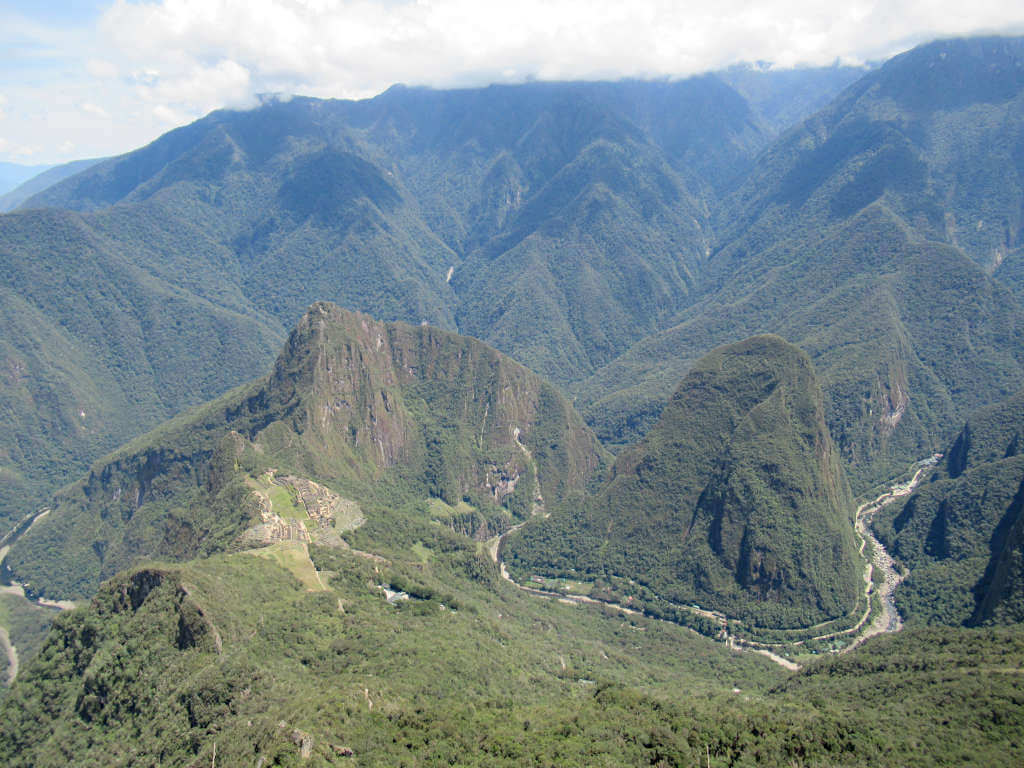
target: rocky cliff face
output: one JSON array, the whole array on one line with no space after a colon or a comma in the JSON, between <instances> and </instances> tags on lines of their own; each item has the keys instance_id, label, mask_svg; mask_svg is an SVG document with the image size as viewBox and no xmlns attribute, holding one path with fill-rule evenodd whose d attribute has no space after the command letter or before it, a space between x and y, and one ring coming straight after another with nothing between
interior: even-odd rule
<instances>
[{"instance_id":1,"label":"rocky cliff face","mask_svg":"<svg viewBox=\"0 0 1024 768\"><path fill-rule=\"evenodd\" d=\"M509 519L526 517L542 499L555 500L583 487L601 462L601 447L563 396L535 374L478 341L425 326L386 323L324 303L314 304L302 318L268 376L167 424L98 463L82 481L62 494L52 515L16 545L7 562L38 593L84 596L139 555L183 559L238 543L241 532L263 522L260 504L253 502L252 480L270 469L324 486L357 502L437 497L453 505L465 501Z\"/></svg>"},{"instance_id":2,"label":"rocky cliff face","mask_svg":"<svg viewBox=\"0 0 1024 768\"><path fill-rule=\"evenodd\" d=\"M325 476L338 472L325 464L347 455L366 473L376 476L388 470L424 478L440 498L455 503L468 494L485 492L503 504L528 474L554 498L569 487L580 488L597 467L600 448L566 400L555 389L522 366L480 342L428 326L386 323L324 303L314 304L293 333L267 384L279 400L300 402L290 420Z\"/></svg>"}]
</instances>

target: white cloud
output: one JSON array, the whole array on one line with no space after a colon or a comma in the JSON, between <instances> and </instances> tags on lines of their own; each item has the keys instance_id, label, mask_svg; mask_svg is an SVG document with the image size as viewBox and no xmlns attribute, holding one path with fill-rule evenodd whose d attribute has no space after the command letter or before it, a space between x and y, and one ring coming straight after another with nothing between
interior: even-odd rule
<instances>
[{"instance_id":1,"label":"white cloud","mask_svg":"<svg viewBox=\"0 0 1024 768\"><path fill-rule=\"evenodd\" d=\"M837 7L814 0L718 0L714 4L671 0L521 0L510 2L470 0L115 0L91 27L74 30L55 25L53 30L0 14L0 25L37 44L31 57L51 64L31 78L0 61L0 86L9 99L5 129L8 140L23 146L44 141L53 148L73 134L79 150L95 155L127 150L151 139L174 124L186 122L219 107L250 107L256 94L274 92L350 98L370 96L397 82L443 87L477 85L493 81L641 76L682 76L742 61L766 60L781 65L847 63L883 58L932 37L1024 28L1024 4L995 0L888 0L851 0ZM101 131L89 104L115 118ZM17 112L20 136L10 132Z\"/></svg>"},{"instance_id":2,"label":"white cloud","mask_svg":"<svg viewBox=\"0 0 1024 768\"><path fill-rule=\"evenodd\" d=\"M138 79L137 92L145 101L165 107L164 116L171 109L177 110L180 114L195 117L220 107L246 108L256 106L256 99L252 89L248 70L231 60L225 59L208 66L195 63L185 70L163 75L155 71L148 71L144 77Z\"/></svg>"},{"instance_id":3,"label":"white cloud","mask_svg":"<svg viewBox=\"0 0 1024 768\"><path fill-rule=\"evenodd\" d=\"M15 162L31 161L35 163L35 157L42 151L42 147L38 145L24 144L10 141L0 136L0 153L8 157Z\"/></svg>"},{"instance_id":4,"label":"white cloud","mask_svg":"<svg viewBox=\"0 0 1024 768\"><path fill-rule=\"evenodd\" d=\"M86 114L106 120L110 120L110 116L106 110L96 104L89 102L84 102L80 105L80 109Z\"/></svg>"},{"instance_id":5,"label":"white cloud","mask_svg":"<svg viewBox=\"0 0 1024 768\"><path fill-rule=\"evenodd\" d=\"M190 115L174 109L164 104L158 104L152 108L152 114L161 122L170 127L181 125L189 121Z\"/></svg>"},{"instance_id":6,"label":"white cloud","mask_svg":"<svg viewBox=\"0 0 1024 768\"><path fill-rule=\"evenodd\" d=\"M250 72L254 88L277 84L319 94L348 95L376 92L396 81L442 85L465 81L466 73L508 71L545 78L571 78L616 75L684 75L742 60L767 59L786 65L829 63L837 59L875 58L906 46L908 40L1024 23L1024 7L1014 8L1003 0L978 0L969 4L918 0L900 3L855 0L837 8L814 0L777 0L752 4L747 0L720 0L714 4L651 0L518 0L514 3L455 0L372 2L368 0L167 0L139 5L120 0L105 14L101 27L116 49L129 58L162 59L162 67L227 60Z\"/></svg>"},{"instance_id":7,"label":"white cloud","mask_svg":"<svg viewBox=\"0 0 1024 768\"><path fill-rule=\"evenodd\" d=\"M86 63L86 71L92 76L98 79L108 79L117 77L118 73L118 69L116 65L107 60L101 59L89 59Z\"/></svg>"}]
</instances>

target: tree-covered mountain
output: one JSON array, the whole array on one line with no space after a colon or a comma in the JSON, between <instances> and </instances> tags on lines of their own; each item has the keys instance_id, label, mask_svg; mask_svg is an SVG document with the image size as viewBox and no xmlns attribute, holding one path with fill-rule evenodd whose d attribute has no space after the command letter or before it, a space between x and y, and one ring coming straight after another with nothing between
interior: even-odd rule
<instances>
[{"instance_id":1,"label":"tree-covered mountain","mask_svg":"<svg viewBox=\"0 0 1024 768\"><path fill-rule=\"evenodd\" d=\"M1024 42L1018 39L985 38L936 42L896 57L847 88L831 105L789 131L764 152L711 218L718 242L705 265L702 298L681 311L673 327L644 340L576 389L587 417L604 440L628 442L649 426L675 381L701 353L740 334L777 332L808 350L823 380L830 427L859 489L890 476L894 468L939 448L972 409L997 401L1016 389L1022 373L1021 304L991 272L1010 277L1024 191L1016 158L1024 139Z\"/></svg>"},{"instance_id":2,"label":"tree-covered mountain","mask_svg":"<svg viewBox=\"0 0 1024 768\"><path fill-rule=\"evenodd\" d=\"M776 336L760 336L713 351L695 364L642 442L619 456L607 486L580 507L528 526L508 544L508 559L516 574L622 580L677 604L695 604L762 626L807 626L841 617L854 610L858 585L857 548L853 536L850 493L824 419L824 402L807 354Z\"/></svg>"},{"instance_id":3,"label":"tree-covered mountain","mask_svg":"<svg viewBox=\"0 0 1024 768\"><path fill-rule=\"evenodd\" d=\"M3 518L9 522L36 508L57 479L189 405L201 402L263 371L281 340L311 302L325 298L387 320L421 321L479 336L559 382L573 381L613 357L691 300L708 246L709 181L736 176L770 137L739 95L713 76L676 82L560 83L454 91L395 88L370 101L272 100L249 112L219 111L127 155L108 159L46 189L0 220L0 258L5 314L11 318L0 368L18 380L0 414Z\"/></svg>"},{"instance_id":4,"label":"tree-covered mountain","mask_svg":"<svg viewBox=\"0 0 1024 768\"><path fill-rule=\"evenodd\" d=\"M63 490L47 513L14 546L4 564L31 592L54 597L82 597L139 557L189 558L237 546L249 529L306 517L296 505L308 485L331 509L361 509L370 529L395 525L402 512L436 518L460 531L486 539L574 491L582 490L601 463L601 448L564 397L534 374L480 342L426 326L387 324L321 302L312 306L288 340L269 375L163 425L96 463L83 479ZM302 504L315 523L322 522L308 502Z\"/></svg>"},{"instance_id":5,"label":"tree-covered mountain","mask_svg":"<svg viewBox=\"0 0 1024 768\"><path fill-rule=\"evenodd\" d=\"M49 209L0 216L0 263L5 277L0 308L4 332L0 340L0 420L3 430L0 464L4 492L0 495L0 519L11 522L36 509L54 487L67 481L68 471L109 450L187 406L209 398L258 374L271 360L269 349L281 341L278 325L245 305L237 291L222 294L214 267L196 264L186 278L193 288L184 287L163 254L187 241L196 253L209 253L194 226L175 227L165 219L156 232L158 217L128 217L125 211L110 214L123 224L148 231L129 254L118 245L119 236L111 237L77 214Z\"/></svg>"},{"instance_id":6,"label":"tree-covered mountain","mask_svg":"<svg viewBox=\"0 0 1024 768\"><path fill-rule=\"evenodd\" d=\"M87 607L59 616L45 645L0 704L0 762L11 768L77 765L189 766L226 765L602 765L1015 765L1022 759L1020 689L1024 643L1019 630L924 629L873 640L849 655L827 659L792 677L760 655L738 653L665 622L536 599L508 585L468 540L424 524L415 550L404 548L376 561L350 550L316 547L220 555L184 565L146 564L108 581ZM382 590L400 583L409 599L391 605Z\"/></svg>"},{"instance_id":7,"label":"tree-covered mountain","mask_svg":"<svg viewBox=\"0 0 1024 768\"><path fill-rule=\"evenodd\" d=\"M33 168L34 175L23 181L13 188L0 194L0 212L7 212L15 209L31 197L42 192L49 187L100 162L104 158L93 158L77 160L52 167L44 166Z\"/></svg>"},{"instance_id":8,"label":"tree-covered mountain","mask_svg":"<svg viewBox=\"0 0 1024 768\"><path fill-rule=\"evenodd\" d=\"M37 193L13 216L0 217L5 314L35 319L13 326L0 369L33 372L20 380L17 402L2 410L3 518L10 522L37 506L56 480L159 421L258 373L309 302L324 299L389 320L430 323L481 338L576 393L605 440L622 443L638 438L685 370L660 370L665 361L646 362L636 391L623 392L615 359L643 340L717 304L697 301L736 271L736 291L752 293L765 268L734 269L729 259L716 255L751 215L737 206L792 149L792 138L751 165L789 119L799 119L848 82L855 71L841 67L797 72L738 70L675 81L599 83L540 83L450 91L397 87L367 101L271 100L249 112L220 111L126 155L105 160ZM127 324L129 344L78 321L70 286L41 275L89 275L90 304L100 307L113 295ZM767 316L734 334L713 333L670 356L690 360L712 347L761 330L780 331L814 352L814 341ZM931 424L895 438L915 447L931 440ZM843 450L856 462L878 447L862 434L858 445ZM874 360L882 383L902 376ZM100 414L86 430L68 414Z\"/></svg>"},{"instance_id":9,"label":"tree-covered mountain","mask_svg":"<svg viewBox=\"0 0 1024 768\"><path fill-rule=\"evenodd\" d=\"M897 604L909 623L966 625L993 623L1016 623L1024 620L1024 572L1021 567L1024 518L1024 390L999 403L973 412L947 451L943 462L927 483L901 507L892 508L878 523L878 529L889 549L910 572L897 594Z\"/></svg>"},{"instance_id":10,"label":"tree-covered mountain","mask_svg":"<svg viewBox=\"0 0 1024 768\"><path fill-rule=\"evenodd\" d=\"M47 165L26 165L17 163L5 162L0 162L0 195L8 192L51 167Z\"/></svg>"},{"instance_id":11,"label":"tree-covered mountain","mask_svg":"<svg viewBox=\"0 0 1024 768\"><path fill-rule=\"evenodd\" d=\"M806 117L824 108L844 89L865 75L874 65L850 66L837 64L827 67L810 67L778 68L767 62L735 64L715 74L747 100L761 121L780 134L800 122Z\"/></svg>"},{"instance_id":12,"label":"tree-covered mountain","mask_svg":"<svg viewBox=\"0 0 1024 768\"><path fill-rule=\"evenodd\" d=\"M270 100L251 112L222 111L48 187L0 223L0 518L4 527L53 498L6 554L3 575L27 582L29 595L85 599L41 640L42 610L1 596L0 625L16 633L23 664L0 706L0 763L7 765L694 765L1020 764L1022 633L1024 596L1024 467L1021 463L1024 269L1021 265L1024 40L989 38L927 44L855 79L847 68L784 74L743 69L680 81L531 84L451 91L396 87L370 101ZM817 650L874 632L882 574L860 571L848 475L858 492L947 443L945 463L907 502L877 513L880 538L909 574L895 597L908 629L815 664ZM748 628L785 656L800 626L801 675L663 620L695 613L731 644ZM568 388L605 441L623 449L603 479L604 451L568 399L505 352ZM590 596L526 585L528 577L559 577ZM776 136L841 86L846 89L820 112ZM83 477L51 497L47 490L91 462Z\"/></svg>"}]
</instances>

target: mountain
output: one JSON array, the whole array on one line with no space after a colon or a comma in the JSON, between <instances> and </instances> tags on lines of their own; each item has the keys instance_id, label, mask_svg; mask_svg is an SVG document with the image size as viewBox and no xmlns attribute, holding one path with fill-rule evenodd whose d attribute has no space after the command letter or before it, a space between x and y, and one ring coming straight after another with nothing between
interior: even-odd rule
<instances>
[{"instance_id":1,"label":"mountain","mask_svg":"<svg viewBox=\"0 0 1024 768\"><path fill-rule=\"evenodd\" d=\"M47 165L38 165L28 166L16 163L4 162L0 162L0 195L4 194L14 189L21 184L52 167Z\"/></svg>"},{"instance_id":2,"label":"mountain","mask_svg":"<svg viewBox=\"0 0 1024 768\"><path fill-rule=\"evenodd\" d=\"M313 546L222 555L182 565L147 563L109 581L89 604L59 616L44 647L0 703L0 762L11 768L98 764L148 766L250 765L455 764L467 766L721 764L794 765L1014 765L1022 759L1019 673L1024 645L1020 630L924 629L876 639L847 655L828 658L793 676L757 654L738 653L672 624L538 599L509 586L467 540L423 525L419 547L376 560L349 550ZM407 599L389 603L382 588L402 582Z\"/></svg>"},{"instance_id":3,"label":"mountain","mask_svg":"<svg viewBox=\"0 0 1024 768\"><path fill-rule=\"evenodd\" d=\"M39 166L32 169L37 173L21 183L0 195L0 212L7 212L15 209L31 197L41 192L54 184L82 171L101 161L103 158L77 160L53 167L45 166Z\"/></svg>"},{"instance_id":4,"label":"mountain","mask_svg":"<svg viewBox=\"0 0 1024 768\"><path fill-rule=\"evenodd\" d=\"M992 278L1010 276L1022 201L1015 156L1024 142L1024 42L1018 39L984 38L931 43L892 59L848 87L828 107L792 129L758 157L747 177L730 192L711 220L718 241L703 270L702 296L678 314L672 326L642 341L573 389L587 418L605 442L629 443L650 426L675 382L704 351L742 335L777 332L808 351L823 381L829 425L857 490L868 488L943 446L968 413L1016 390L1022 373L1021 306L1011 282Z\"/></svg>"},{"instance_id":5,"label":"mountain","mask_svg":"<svg viewBox=\"0 0 1024 768\"><path fill-rule=\"evenodd\" d=\"M264 371L279 343L312 301L327 299L386 320L420 321L478 336L560 383L576 379L646 335L690 299L707 249L703 174L732 177L769 138L737 94L713 76L676 82L541 83L460 91L396 88L368 101L272 100L249 112L220 111L126 155L105 160L35 195L16 213L0 217L0 267L5 315L14 318L0 367L18 381L1 416L2 517L9 526L44 502L48 491L123 441Z\"/></svg>"},{"instance_id":6,"label":"mountain","mask_svg":"<svg viewBox=\"0 0 1024 768\"><path fill-rule=\"evenodd\" d=\"M404 517L431 518L478 538L488 538L573 492L582 490L601 462L601 449L562 395L534 374L479 342L426 326L387 324L322 303L313 305L290 336L270 375L167 423L96 463L83 479L60 492L53 505L11 549L4 566L34 594L81 598L139 557L190 558L257 540L308 540L313 533L347 532L366 522L366 530L395 527ZM289 528L295 518L309 521Z\"/></svg>"},{"instance_id":7,"label":"mountain","mask_svg":"<svg viewBox=\"0 0 1024 768\"><path fill-rule=\"evenodd\" d=\"M528 526L508 545L508 560L515 573L611 580L629 592L646 590L677 604L696 604L763 627L807 626L843 616L854 609L859 578L851 519L852 499L825 423L822 398L810 360L804 352L776 336L761 336L714 350L695 364L642 442L619 456L608 484L580 508Z\"/></svg>"},{"instance_id":8,"label":"mountain","mask_svg":"<svg viewBox=\"0 0 1024 768\"><path fill-rule=\"evenodd\" d=\"M459 91L395 88L364 103L294 99L244 113L222 112L173 132L140 151L108 161L29 200L26 205L99 212L111 206L160 201L161 216L197 223L237 271L232 279L255 306L289 327L309 302L323 297L387 319L422 320L480 337L556 381L569 381L610 359L688 301L706 254L707 179L733 177L769 138L740 96L711 76L676 82L544 83ZM361 275L343 284L338 275Z\"/></svg>"},{"instance_id":9,"label":"mountain","mask_svg":"<svg viewBox=\"0 0 1024 768\"><path fill-rule=\"evenodd\" d=\"M19 395L0 415L0 523L9 526L43 503L50 490L132 436L263 371L278 345L311 302L324 298L383 319L428 323L480 338L563 386L572 387L588 407L621 389L621 381L605 385L602 370L648 336L670 327L707 291L709 256L719 243L715 211L790 115L801 118L852 74L842 67L731 78L749 99L730 86L724 73L677 80L604 83L541 83L448 91L399 87L361 102L271 98L254 111L219 111L127 155L104 160L37 193L15 215L0 217L0 262L6 315L34 319L14 326L0 368L17 372ZM631 399L644 410L624 417L640 426L619 431L618 405L607 418L592 406L588 416L610 441L622 443L639 436L684 370L660 377L666 388ZM66 285L48 275L89 275L90 305L105 307L113 295L132 342L126 345L101 324L83 323Z\"/></svg>"},{"instance_id":10,"label":"mountain","mask_svg":"<svg viewBox=\"0 0 1024 768\"><path fill-rule=\"evenodd\" d=\"M276 323L245 306L238 291L226 292L214 266L171 264L166 256L172 241L190 241L197 252L210 253L208 240L198 235L194 227L151 216L110 213L110 219L144 235L130 249L75 213L36 209L0 216L0 261L5 279L0 291L0 315L5 333L0 338L0 418L5 437L0 440L0 516L5 530L27 513L36 511L54 489L68 481L68 471L82 472L90 461L186 407L212 397L264 371L283 335ZM193 288L181 286L182 276Z\"/></svg>"},{"instance_id":11,"label":"mountain","mask_svg":"<svg viewBox=\"0 0 1024 768\"><path fill-rule=\"evenodd\" d=\"M1024 619L1024 580L1020 566L1024 520L1024 391L972 414L949 448L939 469L905 504L881 517L875 527L891 551L910 572L897 594L897 604L909 623L946 624L1016 623Z\"/></svg>"},{"instance_id":12,"label":"mountain","mask_svg":"<svg viewBox=\"0 0 1024 768\"><path fill-rule=\"evenodd\" d=\"M1021 41L990 38L925 45L854 81L846 70L785 75L743 72L653 83L537 83L460 91L396 88L368 101L269 100L253 112L220 112L49 187L0 223L0 517L16 531L1 540L4 576L26 582L28 595L79 599L42 638L48 615L7 587L1 597L0 640L14 684L0 691L0 763L7 765L695 765L1020 764L1024 517L1020 435L1022 352L1018 165ZM879 626L878 571L860 571L849 484L863 491L938 448L947 458L907 502L876 513L879 538L909 572L895 596L908 628L861 642ZM512 352L568 389L619 457L604 474L606 454L567 398L505 353ZM776 136L843 81L847 88L812 118ZM48 490L80 468L85 475L53 495Z\"/></svg>"},{"instance_id":13,"label":"mountain","mask_svg":"<svg viewBox=\"0 0 1024 768\"><path fill-rule=\"evenodd\" d=\"M810 67L778 68L766 62L737 64L716 72L717 76L739 93L751 106L764 124L768 125L775 133L780 134L828 105L840 92L869 72L873 65L857 66L835 65L826 67Z\"/></svg>"},{"instance_id":14,"label":"mountain","mask_svg":"<svg viewBox=\"0 0 1024 768\"><path fill-rule=\"evenodd\" d=\"M827 107L787 133L758 164L758 168L736 192L717 223L735 233L754 228L757 236L771 242L806 225L808 217L821 226L854 214L879 198L920 238L953 245L991 272L1018 243L1021 225L1020 216L1024 95L1024 39L995 37L936 41L895 57L847 88ZM736 237L723 229L723 245ZM740 243L728 248L739 258ZM781 216L787 210L801 216Z\"/></svg>"}]
</instances>

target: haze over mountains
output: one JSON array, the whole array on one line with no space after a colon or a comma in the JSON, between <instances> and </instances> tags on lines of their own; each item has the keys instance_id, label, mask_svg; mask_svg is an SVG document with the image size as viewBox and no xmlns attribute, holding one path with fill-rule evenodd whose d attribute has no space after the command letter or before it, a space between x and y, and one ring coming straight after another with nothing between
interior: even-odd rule
<instances>
[{"instance_id":1,"label":"haze over mountains","mask_svg":"<svg viewBox=\"0 0 1024 768\"><path fill-rule=\"evenodd\" d=\"M605 764L844 764L1018 760L1024 591L1020 386L1024 376L1024 39L980 38L931 42L867 72L839 67L790 74L744 68L679 81L531 84L451 91L396 87L369 101L269 100L250 112L221 111L49 186L0 219L0 520L7 531L2 572L34 597L94 599L40 640L24 598L0 593L0 627L18 621L27 664L4 703L0 756L12 765L82 764L113 753L122 763L196 765L222 760L271 764L365 762ZM858 499L871 500L909 469L925 484L875 513L878 542L856 527ZM818 651L852 652L786 681L782 669L814 662ZM946 455L934 471L915 464L938 450ZM906 707L886 687L913 692ZM734 654L745 643L766 655Z\"/></svg>"}]
</instances>

